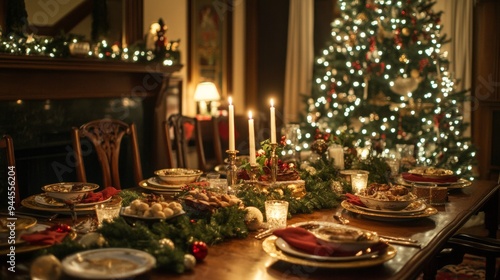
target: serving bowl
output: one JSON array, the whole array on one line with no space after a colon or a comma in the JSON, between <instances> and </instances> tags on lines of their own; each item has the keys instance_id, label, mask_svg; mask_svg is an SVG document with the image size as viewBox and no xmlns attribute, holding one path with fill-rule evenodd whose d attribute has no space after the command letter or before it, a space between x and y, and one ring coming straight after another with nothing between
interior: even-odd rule
<instances>
[{"instance_id":1,"label":"serving bowl","mask_svg":"<svg viewBox=\"0 0 500 280\"><path fill-rule=\"evenodd\" d=\"M416 200L416 198L412 198L407 200L383 200L367 196L359 195L358 196L360 200L367 208L381 210L389 210L398 211L404 209Z\"/></svg>"},{"instance_id":2,"label":"serving bowl","mask_svg":"<svg viewBox=\"0 0 500 280\"><path fill-rule=\"evenodd\" d=\"M324 242L340 247L346 251L359 251L367 249L379 243L379 237L376 232L365 230L351 226L336 224L336 223L320 221L310 221L297 223L290 226L304 228L316 236L316 237Z\"/></svg>"},{"instance_id":3,"label":"serving bowl","mask_svg":"<svg viewBox=\"0 0 500 280\"><path fill-rule=\"evenodd\" d=\"M60 200L67 201L71 201L78 202L85 198L89 192L91 192L99 188L99 185L93 183L79 182L63 182L59 183L56 183L43 186L42 189L47 196Z\"/></svg>"},{"instance_id":4,"label":"serving bowl","mask_svg":"<svg viewBox=\"0 0 500 280\"><path fill-rule=\"evenodd\" d=\"M154 173L160 180L166 184L174 185L178 185L191 183L197 181L200 176L204 173L200 170L195 169L177 168L170 168L157 170Z\"/></svg>"}]
</instances>

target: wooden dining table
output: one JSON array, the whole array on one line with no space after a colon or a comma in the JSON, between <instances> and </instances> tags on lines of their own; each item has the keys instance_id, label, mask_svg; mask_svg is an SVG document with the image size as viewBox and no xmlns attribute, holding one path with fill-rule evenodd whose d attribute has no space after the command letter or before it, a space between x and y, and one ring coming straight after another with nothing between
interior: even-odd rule
<instances>
[{"instance_id":1,"label":"wooden dining table","mask_svg":"<svg viewBox=\"0 0 500 280\"><path fill-rule=\"evenodd\" d=\"M234 239L208 247L208 256L202 261L197 263L194 269L181 274L170 273L162 271L152 270L145 275L138 276L134 279L164 280L169 279L202 279L206 280L217 279L358 279L415 279L432 263L433 259L442 249L448 239L454 234L474 215L479 211L485 211L485 225L490 232L490 236L494 236L498 228L498 191L499 187L498 182L475 180L470 187L450 190L447 202L442 205L433 206L439 211L434 215L418 219L404 220L383 220L347 211L340 206L334 209L323 209L310 214L297 214L288 220L288 225L301 222L318 221L336 222L332 215L339 213L345 218L349 220L349 225L366 230L375 231L380 235L387 235L418 240L422 247L407 246L391 244L391 248L396 251L395 256L385 262L371 266L358 266L356 261L348 261L343 264L335 264L335 268L323 268L324 265L304 265L300 263L278 260L266 252L263 248L263 243L272 244L273 235L260 240L255 238L256 232L252 232L245 239ZM1 267L5 273L5 264ZM431 275L426 275L429 279L433 279ZM67 277L63 279L73 279Z\"/></svg>"}]
</instances>

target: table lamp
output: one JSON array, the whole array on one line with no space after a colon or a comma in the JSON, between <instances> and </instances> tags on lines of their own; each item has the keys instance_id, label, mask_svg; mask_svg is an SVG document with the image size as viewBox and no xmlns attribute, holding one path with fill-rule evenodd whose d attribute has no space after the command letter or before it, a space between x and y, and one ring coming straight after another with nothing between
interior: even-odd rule
<instances>
[{"instance_id":1,"label":"table lamp","mask_svg":"<svg viewBox=\"0 0 500 280\"><path fill-rule=\"evenodd\" d=\"M207 108L207 102L220 100L220 96L218 92L217 88L213 82L202 82L197 85L194 96L194 100L200 103L200 115L204 116L208 116L209 114Z\"/></svg>"}]
</instances>

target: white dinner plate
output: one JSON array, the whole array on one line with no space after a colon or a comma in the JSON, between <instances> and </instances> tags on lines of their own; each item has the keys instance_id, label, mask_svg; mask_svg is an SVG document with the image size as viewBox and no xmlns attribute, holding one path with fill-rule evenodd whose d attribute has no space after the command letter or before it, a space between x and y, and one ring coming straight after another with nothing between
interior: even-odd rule
<instances>
[{"instance_id":1,"label":"white dinner plate","mask_svg":"<svg viewBox=\"0 0 500 280\"><path fill-rule=\"evenodd\" d=\"M284 239L278 237L275 242L277 247L284 252L291 255L299 257L313 260L326 261L352 261L370 258L376 258L380 253L377 251L369 253L363 253L357 256L324 256L309 254L298 250L289 245Z\"/></svg>"},{"instance_id":2,"label":"white dinner plate","mask_svg":"<svg viewBox=\"0 0 500 280\"><path fill-rule=\"evenodd\" d=\"M65 273L71 276L86 279L117 279L134 277L152 269L156 264L156 259L150 254L146 252L138 250L125 248L107 248L84 251L66 257L62 262L62 267Z\"/></svg>"},{"instance_id":3,"label":"white dinner plate","mask_svg":"<svg viewBox=\"0 0 500 280\"><path fill-rule=\"evenodd\" d=\"M185 184L180 184L174 185L170 184L166 184L162 182L161 181L158 177L152 177L146 180L149 185L164 189L181 189L184 185Z\"/></svg>"},{"instance_id":4,"label":"white dinner plate","mask_svg":"<svg viewBox=\"0 0 500 280\"><path fill-rule=\"evenodd\" d=\"M161 195L168 195L172 196L177 194L182 191L182 188L169 188L159 187L152 185L148 183L148 180L144 180L139 183L139 185L140 187L153 192L154 193Z\"/></svg>"},{"instance_id":5,"label":"white dinner plate","mask_svg":"<svg viewBox=\"0 0 500 280\"><path fill-rule=\"evenodd\" d=\"M372 212L377 213L393 215L413 215L418 214L424 212L427 207L426 203L420 200L417 200L404 209L395 211L396 210L375 209L352 204L351 205L364 211Z\"/></svg>"},{"instance_id":6,"label":"white dinner plate","mask_svg":"<svg viewBox=\"0 0 500 280\"><path fill-rule=\"evenodd\" d=\"M384 250L380 252L380 254L373 258L360 259L355 261L321 261L308 259L294 256L286 253L277 247L276 242L277 236L272 235L265 239L262 244L264 251L272 257L276 259L297 265L304 266L325 268L334 269L340 268L343 269L359 269L365 267L376 266L384 263L395 257L397 252L395 248L390 245Z\"/></svg>"},{"instance_id":7,"label":"white dinner plate","mask_svg":"<svg viewBox=\"0 0 500 280\"><path fill-rule=\"evenodd\" d=\"M44 194L40 194L35 196L34 201L39 204L46 206L53 207L63 207L66 205L65 204L61 202L49 197ZM88 207L103 203L108 201L112 198L110 196L106 199L101 201L86 203L77 203L76 202L75 207Z\"/></svg>"},{"instance_id":8,"label":"white dinner plate","mask_svg":"<svg viewBox=\"0 0 500 280\"><path fill-rule=\"evenodd\" d=\"M348 211L354 213L359 214L367 218L374 220L393 222L410 221L408 220L419 219L429 217L438 213L437 209L433 207L428 207L422 212L413 214L405 215L396 215L388 213L379 213L368 211L361 207L358 207L345 200L341 202L341 206Z\"/></svg>"}]
</instances>

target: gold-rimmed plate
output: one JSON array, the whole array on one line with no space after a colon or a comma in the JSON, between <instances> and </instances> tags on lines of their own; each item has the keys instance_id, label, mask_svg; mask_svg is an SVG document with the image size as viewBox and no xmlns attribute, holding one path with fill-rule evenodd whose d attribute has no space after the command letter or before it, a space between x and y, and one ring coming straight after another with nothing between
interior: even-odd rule
<instances>
[{"instance_id":1,"label":"gold-rimmed plate","mask_svg":"<svg viewBox=\"0 0 500 280\"><path fill-rule=\"evenodd\" d=\"M378 213L382 214L397 215L413 215L418 214L424 212L427 208L428 207L424 201L420 200L416 200L409 205L405 208L401 210L393 210L375 209L352 204L351 205L363 211Z\"/></svg>"},{"instance_id":2,"label":"gold-rimmed plate","mask_svg":"<svg viewBox=\"0 0 500 280\"><path fill-rule=\"evenodd\" d=\"M33 195L21 201L22 206L30 209L44 211L69 215L73 211L67 206L48 206L37 203L35 199L36 195ZM94 205L90 206L82 207L75 207L74 210L77 213L94 213L95 211ZM122 198L118 195L113 195L109 201L111 203L117 203L121 202Z\"/></svg>"},{"instance_id":3,"label":"gold-rimmed plate","mask_svg":"<svg viewBox=\"0 0 500 280\"><path fill-rule=\"evenodd\" d=\"M5 214L0 214L0 233L4 233L9 232L13 230L15 231L19 231L26 230L36 225L37 223L37 219L33 217L21 215L12 215L12 216Z\"/></svg>"},{"instance_id":4,"label":"gold-rimmed plate","mask_svg":"<svg viewBox=\"0 0 500 280\"><path fill-rule=\"evenodd\" d=\"M134 249L122 248L105 248L80 252L69 256L62 260L62 265L63 271L70 276L87 279L119 279L132 278L148 271L156 265L156 259L150 254L144 251Z\"/></svg>"},{"instance_id":5,"label":"gold-rimmed plate","mask_svg":"<svg viewBox=\"0 0 500 280\"><path fill-rule=\"evenodd\" d=\"M361 259L350 261L321 261L309 259L291 255L284 252L276 245L277 236L270 236L264 240L262 244L263 250L273 258L293 264L324 268L357 268L374 266L382 264L395 257L397 252L395 248L390 245L378 254L371 258Z\"/></svg>"},{"instance_id":6,"label":"gold-rimmed plate","mask_svg":"<svg viewBox=\"0 0 500 280\"><path fill-rule=\"evenodd\" d=\"M367 211L361 207L356 206L345 200L341 202L341 206L346 210L353 213L359 214L371 219L385 221L392 221L390 222L399 221L405 221L417 219L426 218L434 215L438 213L438 209L431 207L427 207L424 211L412 214L406 215L398 215L387 213L378 213L370 211Z\"/></svg>"},{"instance_id":7,"label":"gold-rimmed plate","mask_svg":"<svg viewBox=\"0 0 500 280\"><path fill-rule=\"evenodd\" d=\"M411 188L414 183L421 184L434 184L449 188L450 189L460 189L471 186L472 182L466 179L461 178L459 179L455 182L446 182L435 180L437 181L421 180L407 180L405 179L401 176L396 176L393 181L397 184L403 185Z\"/></svg>"},{"instance_id":8,"label":"gold-rimmed plate","mask_svg":"<svg viewBox=\"0 0 500 280\"><path fill-rule=\"evenodd\" d=\"M3 255L10 253L10 246L15 246L15 253L18 254L34 252L35 251L53 246L51 245L43 245L31 244L25 241L20 237L24 234L29 234L45 230L51 226L47 224L40 223L20 233L16 238L15 244L0 244L0 254ZM72 240L76 240L77 234L74 230L68 233L66 238L70 238Z\"/></svg>"},{"instance_id":9,"label":"gold-rimmed plate","mask_svg":"<svg viewBox=\"0 0 500 280\"><path fill-rule=\"evenodd\" d=\"M46 206L51 207L65 207L65 204L59 200L50 197L44 194L39 194L41 195L36 195L34 199L36 203ZM76 202L75 207L89 207L93 206L107 202L112 199L110 197L106 199L101 201L86 203L77 203Z\"/></svg>"},{"instance_id":10,"label":"gold-rimmed plate","mask_svg":"<svg viewBox=\"0 0 500 280\"><path fill-rule=\"evenodd\" d=\"M153 192L159 194L173 195L179 193L182 189L181 187L175 188L167 188L157 187L148 183L148 180L144 180L140 182L139 183L139 187Z\"/></svg>"}]
</instances>

